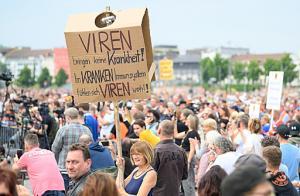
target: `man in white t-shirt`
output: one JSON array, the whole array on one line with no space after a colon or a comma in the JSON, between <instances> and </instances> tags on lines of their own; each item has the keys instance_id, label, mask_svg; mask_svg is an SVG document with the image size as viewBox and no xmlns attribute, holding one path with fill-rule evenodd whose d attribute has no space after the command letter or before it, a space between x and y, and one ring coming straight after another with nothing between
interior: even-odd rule
<instances>
[{"instance_id":1,"label":"man in white t-shirt","mask_svg":"<svg viewBox=\"0 0 300 196\"><path fill-rule=\"evenodd\" d=\"M102 139L109 138L109 136L114 125L114 115L113 111L110 110L110 107L108 103L106 103L103 107L103 108L100 115L98 115L98 121L101 127L100 134L100 138Z\"/></svg>"},{"instance_id":2,"label":"man in white t-shirt","mask_svg":"<svg viewBox=\"0 0 300 196\"><path fill-rule=\"evenodd\" d=\"M236 161L241 155L241 154L234 151L233 145L231 141L224 137L217 137L214 142L213 149L215 153L216 158L212 165L211 166L215 165L219 165L221 167L225 170L227 174L230 174L235 168L234 169L234 164Z\"/></svg>"}]
</instances>

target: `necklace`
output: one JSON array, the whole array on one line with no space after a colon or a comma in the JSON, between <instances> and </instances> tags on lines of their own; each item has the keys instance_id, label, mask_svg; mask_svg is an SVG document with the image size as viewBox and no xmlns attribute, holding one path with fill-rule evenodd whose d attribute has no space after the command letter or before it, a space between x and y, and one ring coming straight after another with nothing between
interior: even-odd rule
<instances>
[{"instance_id":1,"label":"necklace","mask_svg":"<svg viewBox=\"0 0 300 196\"><path fill-rule=\"evenodd\" d=\"M134 176L136 178L138 178L147 171L150 166L149 165L146 169L142 170L140 170L142 171L138 170L137 171ZM141 172L138 174L139 171Z\"/></svg>"}]
</instances>

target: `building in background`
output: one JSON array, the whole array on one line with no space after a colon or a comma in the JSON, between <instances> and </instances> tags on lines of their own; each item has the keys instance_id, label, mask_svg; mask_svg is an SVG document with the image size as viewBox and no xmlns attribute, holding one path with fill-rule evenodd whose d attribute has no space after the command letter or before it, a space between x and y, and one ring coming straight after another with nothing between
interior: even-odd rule
<instances>
[{"instance_id":1,"label":"building in background","mask_svg":"<svg viewBox=\"0 0 300 196\"><path fill-rule=\"evenodd\" d=\"M69 77L70 80L70 74L69 61L67 48L54 48L54 74L56 75L60 69L63 69Z\"/></svg>"},{"instance_id":2,"label":"building in background","mask_svg":"<svg viewBox=\"0 0 300 196\"><path fill-rule=\"evenodd\" d=\"M248 48L236 47L219 47L215 48L207 47L187 50L185 55L180 55L177 45L158 45L153 48L153 53L154 61L157 65L156 74L156 79L158 83L160 82L159 77L159 61L162 59L169 59L173 61L173 69L174 79L168 82L176 84L189 84L202 83L202 72L200 62L204 58L208 57L213 59L216 54L220 54L221 57L230 60L230 67L236 62L249 63L252 61L257 61L263 71L263 65L267 59L279 60L288 53L260 54L250 54L250 50ZM36 79L40 75L42 68L47 67L51 76L55 76L60 69L64 69L70 80L70 74L68 53L67 48L57 48L51 49L33 50L28 47L17 48L7 47L0 47L0 62L7 64L7 68L9 68L14 76L14 78L17 78L21 70L27 65ZM293 61L297 66L295 70L298 74L297 79L291 84L296 85L300 85L300 53L298 54L290 54ZM264 83L265 78L261 77L260 82ZM233 76L229 74L230 81L233 80Z\"/></svg>"},{"instance_id":3,"label":"building in background","mask_svg":"<svg viewBox=\"0 0 300 196\"><path fill-rule=\"evenodd\" d=\"M200 55L202 59L207 58L207 57L212 59L217 55L215 54L220 54L221 57L227 59L228 59L235 55L246 55L250 53L250 51L248 48L236 47L224 47L222 46L220 47L215 48L211 47L200 48L194 49L190 49L185 52L187 53L185 54Z\"/></svg>"},{"instance_id":4,"label":"building in background","mask_svg":"<svg viewBox=\"0 0 300 196\"><path fill-rule=\"evenodd\" d=\"M283 58L288 53L276 53L272 54L252 54L240 55L236 55L232 56L231 61L234 62L240 62L248 64L252 61L256 61L261 67L262 68L263 68L263 64L265 63L267 59L279 60Z\"/></svg>"},{"instance_id":5,"label":"building in background","mask_svg":"<svg viewBox=\"0 0 300 196\"><path fill-rule=\"evenodd\" d=\"M30 50L32 49L28 47L24 47L22 48L17 48L5 54L4 59L5 57L4 62L11 71L13 75L14 75L16 79L20 73L20 72L26 65L32 71L32 75L33 75L35 79L40 75L42 68L47 67L49 70L50 74L53 74L53 69L54 65L53 60L53 50L51 49L35 50Z\"/></svg>"},{"instance_id":6,"label":"building in background","mask_svg":"<svg viewBox=\"0 0 300 196\"><path fill-rule=\"evenodd\" d=\"M14 50L16 50L16 48L2 47L0 47L0 61L1 63L5 63L5 55Z\"/></svg>"},{"instance_id":7,"label":"building in background","mask_svg":"<svg viewBox=\"0 0 300 196\"><path fill-rule=\"evenodd\" d=\"M292 85L298 85L299 87L300 83L300 52L297 54L291 54L291 57L293 61L297 66L295 69L295 70L298 74L297 80L296 78L295 81L292 82Z\"/></svg>"},{"instance_id":8,"label":"building in background","mask_svg":"<svg viewBox=\"0 0 300 196\"><path fill-rule=\"evenodd\" d=\"M173 59L174 78L175 82L185 84L189 84L202 83L202 76L200 64L201 57L198 55L180 55Z\"/></svg>"},{"instance_id":9,"label":"building in background","mask_svg":"<svg viewBox=\"0 0 300 196\"><path fill-rule=\"evenodd\" d=\"M179 54L180 53L178 48L177 45L158 45L153 47L153 53L154 61L158 61L164 58L172 59L176 58Z\"/></svg>"}]
</instances>

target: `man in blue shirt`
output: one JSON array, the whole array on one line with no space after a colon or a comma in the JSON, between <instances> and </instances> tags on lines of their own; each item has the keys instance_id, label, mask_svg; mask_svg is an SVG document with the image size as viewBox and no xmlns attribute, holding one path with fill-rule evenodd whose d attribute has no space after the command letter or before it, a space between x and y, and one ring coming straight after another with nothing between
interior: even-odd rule
<instances>
[{"instance_id":1,"label":"man in blue shirt","mask_svg":"<svg viewBox=\"0 0 300 196\"><path fill-rule=\"evenodd\" d=\"M91 167L92 172L94 170L102 169L110 167L115 166L115 165L110 152L109 149L99 144L99 142L92 142L92 138L88 135L87 134L83 134L79 139L79 143L86 144L84 145L88 145L91 158L92 162Z\"/></svg>"},{"instance_id":2,"label":"man in blue shirt","mask_svg":"<svg viewBox=\"0 0 300 196\"><path fill-rule=\"evenodd\" d=\"M299 181L299 174L298 172L300 160L300 153L299 148L287 142L290 135L290 131L288 127L285 125L279 125L281 126L277 127L276 132L277 138L280 143L280 148L282 152L282 163L286 165L288 168L288 176L291 181Z\"/></svg>"},{"instance_id":3,"label":"man in blue shirt","mask_svg":"<svg viewBox=\"0 0 300 196\"><path fill-rule=\"evenodd\" d=\"M94 142L98 141L98 129L99 125L97 120L89 111L89 104L87 103L80 103L78 107L80 108L78 109L84 113L83 117L84 122L84 126L85 125L90 128L91 132L92 133Z\"/></svg>"}]
</instances>

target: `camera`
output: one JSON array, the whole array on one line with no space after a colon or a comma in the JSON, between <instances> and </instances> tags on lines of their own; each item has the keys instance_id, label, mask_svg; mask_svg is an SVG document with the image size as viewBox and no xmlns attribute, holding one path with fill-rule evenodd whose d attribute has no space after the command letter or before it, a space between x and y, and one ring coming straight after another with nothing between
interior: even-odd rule
<instances>
[{"instance_id":1,"label":"camera","mask_svg":"<svg viewBox=\"0 0 300 196\"><path fill-rule=\"evenodd\" d=\"M7 82L12 80L13 76L14 75L10 72L2 72L0 75L0 80L2 80L7 81Z\"/></svg>"},{"instance_id":2,"label":"camera","mask_svg":"<svg viewBox=\"0 0 300 196\"><path fill-rule=\"evenodd\" d=\"M38 101L37 99L33 99L30 97L25 96L27 95L21 95L18 99L14 99L13 101L18 104L22 104L21 103L26 107L33 106L38 106Z\"/></svg>"},{"instance_id":3,"label":"camera","mask_svg":"<svg viewBox=\"0 0 300 196\"><path fill-rule=\"evenodd\" d=\"M288 126L290 130L290 135L293 137L300 137L300 123L296 122L297 121L293 121L289 123Z\"/></svg>"},{"instance_id":4,"label":"camera","mask_svg":"<svg viewBox=\"0 0 300 196\"><path fill-rule=\"evenodd\" d=\"M41 115L45 115L49 113L49 109L48 104L44 103L43 103L39 105L38 110Z\"/></svg>"},{"instance_id":5,"label":"camera","mask_svg":"<svg viewBox=\"0 0 300 196\"><path fill-rule=\"evenodd\" d=\"M109 146L109 140L102 140L100 141L103 146Z\"/></svg>"}]
</instances>

